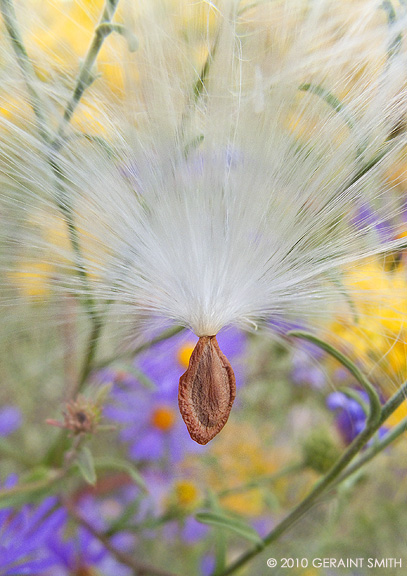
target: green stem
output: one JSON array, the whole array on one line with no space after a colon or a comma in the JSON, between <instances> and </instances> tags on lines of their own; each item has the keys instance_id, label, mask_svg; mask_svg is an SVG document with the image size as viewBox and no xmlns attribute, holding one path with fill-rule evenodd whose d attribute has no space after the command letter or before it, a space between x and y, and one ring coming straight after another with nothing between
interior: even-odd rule
<instances>
[{"instance_id":1,"label":"green stem","mask_svg":"<svg viewBox=\"0 0 407 576\"><path fill-rule=\"evenodd\" d=\"M35 86L35 72L26 50L22 37L20 33L12 0L0 0L0 7L3 19L14 50L17 61L23 76L30 99L30 103L37 121L37 127L42 138L45 142L49 143L49 135L46 129L46 122L45 115L42 108L41 100Z\"/></svg>"},{"instance_id":2,"label":"green stem","mask_svg":"<svg viewBox=\"0 0 407 576\"><path fill-rule=\"evenodd\" d=\"M209 51L205 61L193 86L192 91L191 99L193 99L193 103L195 103L201 98L203 93L206 88L206 85L211 65L214 59L218 45L220 34L220 27L217 31L213 44ZM190 104L185 109L182 115L179 131L183 133L186 125L190 117L190 113L192 108ZM189 151L201 143L205 136L201 135L194 139L193 144L187 144L184 151L186 156L188 155Z\"/></svg>"},{"instance_id":3,"label":"green stem","mask_svg":"<svg viewBox=\"0 0 407 576\"><path fill-rule=\"evenodd\" d=\"M227 576L235 572L240 568L245 565L269 545L276 541L279 537L289 530L318 500L329 488L336 486L375 455L374 447L371 448L372 452L368 458L365 453L362 463L356 462L355 465L343 474L341 474L353 459L376 432L390 415L397 409L406 398L407 390L407 380L403 385L384 406L381 411L381 415L376 423L367 424L364 430L356 438L325 476L318 481L306 498L299 503L263 540L262 544L255 547L244 554L229 566L227 569L217 576ZM402 433L402 422L397 428L397 433L394 432L393 439Z\"/></svg>"},{"instance_id":4,"label":"green stem","mask_svg":"<svg viewBox=\"0 0 407 576\"><path fill-rule=\"evenodd\" d=\"M77 393L81 391L92 369L100 369L113 363L117 360L117 356L111 357L93 367L93 361L96 353L96 349L99 338L100 332L103 327L103 321L99 322L95 320L92 331L89 338L85 359L80 378L79 377ZM68 440L65 432L61 432L48 450L44 459L46 465L60 465L61 457L67 447ZM181 332L185 328L177 326L164 331L158 336L150 341L143 344L128 354L133 357L155 344L165 340Z\"/></svg>"},{"instance_id":5,"label":"green stem","mask_svg":"<svg viewBox=\"0 0 407 576\"><path fill-rule=\"evenodd\" d=\"M326 490L346 467L371 437L374 432L372 427L366 427L364 431L356 438L345 452L327 474L316 483L311 491L305 499L299 503L263 540L261 545L259 544L240 557L218 576L226 576L232 574L256 556L269 545L275 541L298 521L314 505L316 501Z\"/></svg>"},{"instance_id":6,"label":"green stem","mask_svg":"<svg viewBox=\"0 0 407 576\"><path fill-rule=\"evenodd\" d=\"M407 380L400 388L386 403L383 407L380 421L380 425L384 423L388 418L407 398Z\"/></svg>"},{"instance_id":7,"label":"green stem","mask_svg":"<svg viewBox=\"0 0 407 576\"><path fill-rule=\"evenodd\" d=\"M34 113L36 117L40 136L50 148L47 154L47 159L55 179L56 203L66 222L71 245L75 256L75 263L78 276L82 279L85 295L81 298L92 321L92 327L84 363L78 385L81 389L91 370L96 353L98 341L103 325L101 318L95 310L95 304L86 269L84 265L78 232L74 220L74 214L72 206L64 185L64 176L57 160L56 155L63 145L65 140L65 128L70 121L77 106L84 92L89 86L93 80L91 70L94 65L105 38L112 32L117 32L126 36L130 49L136 49L136 41L134 36L129 36L121 25L111 23L117 7L119 0L106 0L104 9L99 24L95 30L92 41L80 70L76 84L72 95L66 106L63 117L58 129L56 138L50 143L46 127L47 123L41 105L41 100L34 86L35 73L19 30L12 0L0 0L3 18L14 49L15 54L26 84Z\"/></svg>"},{"instance_id":8,"label":"green stem","mask_svg":"<svg viewBox=\"0 0 407 576\"><path fill-rule=\"evenodd\" d=\"M300 471L305 469L305 466L303 462L298 462L287 466L279 470L275 473L268 476L261 477L244 484L218 492L215 496L219 499L229 496L229 495L242 492L256 488L260 485L273 483L284 477Z\"/></svg>"},{"instance_id":9,"label":"green stem","mask_svg":"<svg viewBox=\"0 0 407 576\"><path fill-rule=\"evenodd\" d=\"M151 340L126 353L126 356L132 358L136 356L145 350L158 343L168 339L183 331L185 328L181 326L176 326L168 329L164 331L159 335ZM96 369L100 369L115 363L114 362L118 359L117 355L106 358L106 359L98 363L95 367Z\"/></svg>"},{"instance_id":10,"label":"green stem","mask_svg":"<svg viewBox=\"0 0 407 576\"><path fill-rule=\"evenodd\" d=\"M62 146L62 140L60 136L57 146L55 140L51 144L48 132L46 118L42 108L41 100L35 88L35 72L20 33L12 0L0 0L0 6L5 25L19 66L25 82L30 99L30 103L36 118L40 136L46 145L51 146L46 157L55 178L56 203L67 224L70 241L75 255L78 274L84 282L86 293L85 303L89 313L93 317L95 316L93 300L86 271L82 259L78 233L74 223L73 211L68 199L63 182L64 178L62 171L55 158L55 151ZM113 14L119 0L107 0L102 19L109 20ZM106 34L102 34L96 35L103 40ZM68 119L72 118L73 109ZM68 105L69 106L74 98L74 95ZM64 119L68 113L66 109ZM77 85L81 82L79 77ZM85 61L89 59L89 53ZM61 126L65 124L63 119ZM82 95L85 86L80 94ZM110 7L114 4L114 9Z\"/></svg>"},{"instance_id":11,"label":"green stem","mask_svg":"<svg viewBox=\"0 0 407 576\"><path fill-rule=\"evenodd\" d=\"M53 143L53 148L58 151L65 139L65 130L66 126L70 121L76 108L80 101L85 90L90 86L94 79L92 74L92 70L105 38L113 29L108 27L118 6L119 0L106 0L105 6L98 26L96 27L94 35L81 67L79 73L75 87L71 97L66 106L62 121L58 129L58 134Z\"/></svg>"},{"instance_id":12,"label":"green stem","mask_svg":"<svg viewBox=\"0 0 407 576\"><path fill-rule=\"evenodd\" d=\"M0 489L0 509L21 505L27 502L33 502L34 497L44 495L42 494L50 495L50 488L63 479L66 474L64 470L51 471L46 479L19 485L9 488Z\"/></svg>"},{"instance_id":13,"label":"green stem","mask_svg":"<svg viewBox=\"0 0 407 576\"><path fill-rule=\"evenodd\" d=\"M73 208L72 208L69 197L63 184L64 176L55 158L55 153L50 150L47 154L47 160L51 168L54 179L54 185L56 192L56 203L67 225L69 240L74 253L76 272L83 282L83 286L85 291L85 295L79 298L85 306L89 316L96 322L97 316L95 309L95 303L92 295L92 291L89 284L88 275L83 260L78 231L75 225Z\"/></svg>"},{"instance_id":14,"label":"green stem","mask_svg":"<svg viewBox=\"0 0 407 576\"><path fill-rule=\"evenodd\" d=\"M388 446L404 432L407 430L407 417L389 431L384 438L379 441L368 448L359 459L342 474L338 478L332 486L335 486L350 476L361 468L365 464L371 460ZM388 417L400 406L402 402L406 400L407 386L406 382L395 395L384 405L382 412L382 417L380 422L380 426L385 423Z\"/></svg>"},{"instance_id":15,"label":"green stem","mask_svg":"<svg viewBox=\"0 0 407 576\"><path fill-rule=\"evenodd\" d=\"M133 569L135 574L139 576L176 576L173 572L150 565L140 561L137 555L131 555L124 552L115 546L107 535L99 531L80 514L73 505L69 503L64 503L70 515L75 521L81 525L97 539L98 539L102 544L120 563Z\"/></svg>"},{"instance_id":16,"label":"green stem","mask_svg":"<svg viewBox=\"0 0 407 576\"><path fill-rule=\"evenodd\" d=\"M347 357L334 347L328 343L307 332L301 331L291 331L286 335L289 336L304 339L314 344L329 354L340 362L352 374L368 395L370 406L370 410L366 426L375 425L381 417L381 406L380 399L378 394L370 382L354 363Z\"/></svg>"},{"instance_id":17,"label":"green stem","mask_svg":"<svg viewBox=\"0 0 407 576\"><path fill-rule=\"evenodd\" d=\"M127 42L129 51L134 53L138 47L138 40L136 36L128 29L124 26L120 24L114 23L102 22L97 29L100 34L104 34L105 38L113 32L117 33L125 38Z\"/></svg>"},{"instance_id":18,"label":"green stem","mask_svg":"<svg viewBox=\"0 0 407 576\"><path fill-rule=\"evenodd\" d=\"M392 443L402 434L407 431L407 416L396 426L392 430L388 432L382 440L374 444L364 452L364 453L353 465L348 467L338 478L332 486L332 488L352 475Z\"/></svg>"},{"instance_id":19,"label":"green stem","mask_svg":"<svg viewBox=\"0 0 407 576\"><path fill-rule=\"evenodd\" d=\"M101 332L103 328L103 322L97 315L94 319L92 329L89 338L85 357L84 362L78 382L77 393L81 392L91 371L92 371L93 363L95 357L100 336Z\"/></svg>"}]
</instances>

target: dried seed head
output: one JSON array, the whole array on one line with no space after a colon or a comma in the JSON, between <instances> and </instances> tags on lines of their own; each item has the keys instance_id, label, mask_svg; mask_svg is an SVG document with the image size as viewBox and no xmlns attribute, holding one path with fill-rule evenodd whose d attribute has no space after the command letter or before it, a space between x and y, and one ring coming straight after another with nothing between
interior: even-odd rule
<instances>
[{"instance_id":1,"label":"dried seed head","mask_svg":"<svg viewBox=\"0 0 407 576\"><path fill-rule=\"evenodd\" d=\"M220 349L215 336L201 336L192 353L187 371L180 377L178 398L180 411L192 439L201 444L206 444L219 433L226 423L236 394L235 377L231 365Z\"/></svg>"},{"instance_id":2,"label":"dried seed head","mask_svg":"<svg viewBox=\"0 0 407 576\"><path fill-rule=\"evenodd\" d=\"M79 395L78 398L67 403L63 412L64 417L64 421L60 422L49 418L46 422L52 425L69 430L75 435L86 433L93 433L98 426L100 418L100 407L93 403L83 396Z\"/></svg>"}]
</instances>

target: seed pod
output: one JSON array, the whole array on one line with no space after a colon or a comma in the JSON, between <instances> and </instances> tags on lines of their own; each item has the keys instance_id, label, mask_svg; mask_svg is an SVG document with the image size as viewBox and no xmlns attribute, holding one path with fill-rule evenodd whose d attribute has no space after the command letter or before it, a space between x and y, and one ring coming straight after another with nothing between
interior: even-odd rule
<instances>
[{"instance_id":1,"label":"seed pod","mask_svg":"<svg viewBox=\"0 0 407 576\"><path fill-rule=\"evenodd\" d=\"M200 337L192 353L187 371L181 377L179 383L179 393L178 398L180 411L192 439L202 445L206 444L219 433L226 423L236 394L235 376L231 365L220 349L215 335Z\"/></svg>"}]
</instances>

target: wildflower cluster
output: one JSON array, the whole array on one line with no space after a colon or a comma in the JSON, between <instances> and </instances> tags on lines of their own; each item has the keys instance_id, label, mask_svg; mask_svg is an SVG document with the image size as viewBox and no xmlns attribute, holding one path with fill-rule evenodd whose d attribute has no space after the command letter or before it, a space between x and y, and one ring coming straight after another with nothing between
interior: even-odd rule
<instances>
[{"instance_id":1,"label":"wildflower cluster","mask_svg":"<svg viewBox=\"0 0 407 576\"><path fill-rule=\"evenodd\" d=\"M407 525L401 514L407 500L392 480L405 473L405 447L395 443L407 426L406 271L406 32L406 2L365 0L199 1L54 0L40 5L34 0L0 0L0 301L2 320L0 327L0 575L203 575L231 575L251 561L255 573L265 569L261 551L295 526L292 539L279 540L281 557L325 554L328 541L342 550L358 541L360 557L371 548L367 520L385 527L376 550L401 555L398 535ZM395 505L365 511L359 488L377 503L387 493L396 495ZM323 500L329 494L337 499L338 517L325 528ZM371 475L366 464L391 445ZM298 522L307 512L317 522Z\"/></svg>"}]
</instances>

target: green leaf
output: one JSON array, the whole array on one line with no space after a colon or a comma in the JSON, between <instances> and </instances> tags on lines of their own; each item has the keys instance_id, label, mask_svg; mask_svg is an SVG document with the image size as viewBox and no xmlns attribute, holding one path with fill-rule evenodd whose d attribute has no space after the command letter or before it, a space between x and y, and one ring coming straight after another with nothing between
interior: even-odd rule
<instances>
[{"instance_id":1,"label":"green leaf","mask_svg":"<svg viewBox=\"0 0 407 576\"><path fill-rule=\"evenodd\" d=\"M256 544L261 545L263 544L262 540L254 528L253 528L243 520L218 512L203 511L195 514L195 517L198 522L231 531Z\"/></svg>"},{"instance_id":2,"label":"green leaf","mask_svg":"<svg viewBox=\"0 0 407 576\"><path fill-rule=\"evenodd\" d=\"M52 494L56 486L63 476L60 471L49 470L47 476L42 479L37 481L19 484L13 487L0 490L0 509L11 507L20 506L26 503L33 503L38 499Z\"/></svg>"},{"instance_id":3,"label":"green leaf","mask_svg":"<svg viewBox=\"0 0 407 576\"><path fill-rule=\"evenodd\" d=\"M341 113L346 124L348 125L349 129L354 129L354 121L347 108L345 104L331 92L323 87L319 85L308 83L304 83L299 86L299 90L310 93L314 94L320 98L337 113Z\"/></svg>"},{"instance_id":4,"label":"green leaf","mask_svg":"<svg viewBox=\"0 0 407 576\"><path fill-rule=\"evenodd\" d=\"M148 488L143 478L136 468L131 464L125 461L107 458L98 458L95 463L96 469L109 470L117 470L122 471L128 474L131 478L135 484L148 493Z\"/></svg>"},{"instance_id":5,"label":"green leaf","mask_svg":"<svg viewBox=\"0 0 407 576\"><path fill-rule=\"evenodd\" d=\"M136 377L140 383L142 385L146 388L150 390L156 390L156 386L152 380L140 370L133 365L126 363L114 363L114 368L118 370L122 370Z\"/></svg>"},{"instance_id":6,"label":"green leaf","mask_svg":"<svg viewBox=\"0 0 407 576\"><path fill-rule=\"evenodd\" d=\"M87 483L94 485L97 481L94 460L91 452L87 446L83 446L80 450L77 456L77 463L81 474Z\"/></svg>"},{"instance_id":7,"label":"green leaf","mask_svg":"<svg viewBox=\"0 0 407 576\"><path fill-rule=\"evenodd\" d=\"M221 573L225 570L226 566L227 540L225 531L222 527L214 527L214 535L213 533L215 556L215 561L214 576ZM209 489L208 492L208 504L210 508L210 512L217 515L222 515L222 511L219 499L216 493Z\"/></svg>"},{"instance_id":8,"label":"green leaf","mask_svg":"<svg viewBox=\"0 0 407 576\"><path fill-rule=\"evenodd\" d=\"M106 536L111 536L116 533L127 529L131 522L135 517L140 507L141 498L141 494L139 493L138 497L127 505L123 513L115 520L111 524L106 532L105 531Z\"/></svg>"},{"instance_id":9,"label":"green leaf","mask_svg":"<svg viewBox=\"0 0 407 576\"><path fill-rule=\"evenodd\" d=\"M110 394L113 387L113 383L109 383L101 386L95 391L93 399L93 403L98 407L103 407L106 402Z\"/></svg>"}]
</instances>

